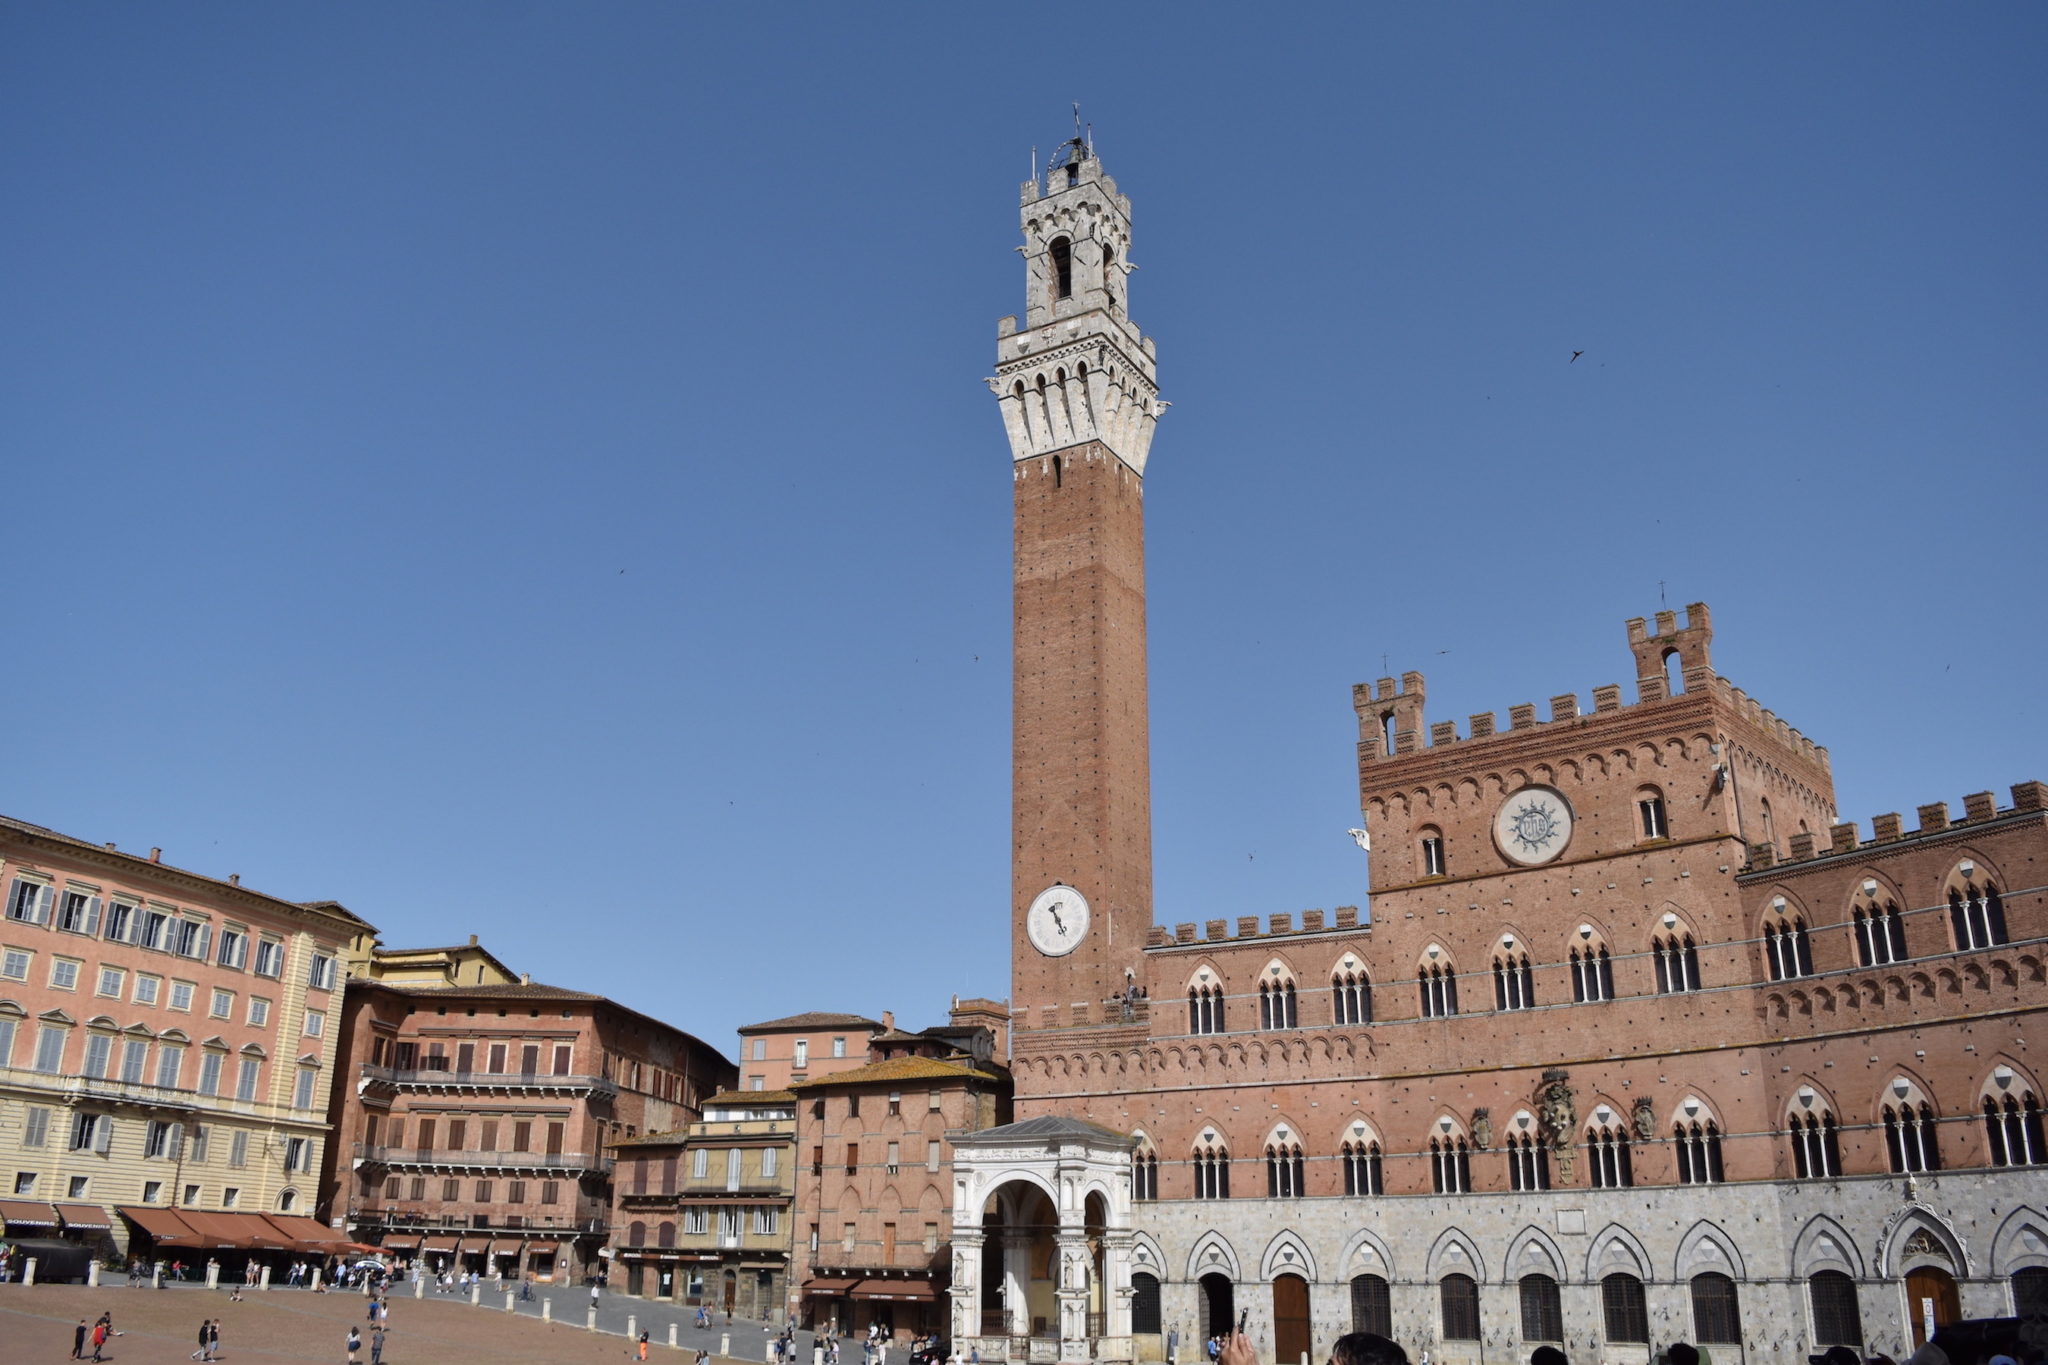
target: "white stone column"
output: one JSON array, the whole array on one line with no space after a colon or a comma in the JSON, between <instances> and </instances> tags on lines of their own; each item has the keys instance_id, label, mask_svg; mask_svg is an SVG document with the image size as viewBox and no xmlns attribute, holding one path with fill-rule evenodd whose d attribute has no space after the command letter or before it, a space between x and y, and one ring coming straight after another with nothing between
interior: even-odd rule
<instances>
[{"instance_id":1,"label":"white stone column","mask_svg":"<svg viewBox=\"0 0 2048 1365\"><path fill-rule=\"evenodd\" d=\"M1031 1329L1029 1292L1030 1272L1030 1237L1028 1233L1006 1229L1002 1235L1004 1283L1002 1296L1006 1336L1027 1336Z\"/></svg>"},{"instance_id":2,"label":"white stone column","mask_svg":"<svg viewBox=\"0 0 2048 1365\"><path fill-rule=\"evenodd\" d=\"M1133 1296L1131 1262L1134 1237L1129 1230L1103 1233L1105 1336L1122 1338L1131 1336L1131 1304Z\"/></svg>"},{"instance_id":3,"label":"white stone column","mask_svg":"<svg viewBox=\"0 0 2048 1365\"><path fill-rule=\"evenodd\" d=\"M1086 1362L1094 1360L1088 1329L1090 1262L1084 1228L1070 1224L1064 1218L1058 1233L1055 1263L1058 1277L1055 1293L1059 1319L1060 1359L1064 1362Z\"/></svg>"},{"instance_id":4,"label":"white stone column","mask_svg":"<svg viewBox=\"0 0 2048 1365\"><path fill-rule=\"evenodd\" d=\"M952 1329L950 1335L955 1341L981 1336L980 1307L980 1280L984 1237L978 1233L962 1233L956 1229L952 1247L953 1269L950 1293Z\"/></svg>"}]
</instances>

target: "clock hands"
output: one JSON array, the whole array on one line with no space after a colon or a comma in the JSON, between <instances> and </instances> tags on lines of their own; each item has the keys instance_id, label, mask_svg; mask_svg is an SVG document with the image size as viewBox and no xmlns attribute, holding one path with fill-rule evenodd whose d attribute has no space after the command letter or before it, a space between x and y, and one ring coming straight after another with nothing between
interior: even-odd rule
<instances>
[{"instance_id":1,"label":"clock hands","mask_svg":"<svg viewBox=\"0 0 2048 1365\"><path fill-rule=\"evenodd\" d=\"M1048 907L1049 912L1060 935L1064 937L1067 932L1059 912L1059 906L1056 902Z\"/></svg>"}]
</instances>

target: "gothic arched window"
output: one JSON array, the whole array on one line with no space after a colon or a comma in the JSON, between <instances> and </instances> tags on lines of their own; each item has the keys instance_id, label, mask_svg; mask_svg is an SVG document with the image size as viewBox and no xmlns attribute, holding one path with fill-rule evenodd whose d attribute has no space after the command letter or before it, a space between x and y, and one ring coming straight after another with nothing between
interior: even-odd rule
<instances>
[{"instance_id":1,"label":"gothic arched window","mask_svg":"<svg viewBox=\"0 0 2048 1365\"><path fill-rule=\"evenodd\" d=\"M1344 1192L1348 1195L1379 1195L1384 1193L1382 1174L1382 1153L1378 1142L1358 1141L1345 1141L1341 1150L1345 1187Z\"/></svg>"},{"instance_id":2,"label":"gothic arched window","mask_svg":"<svg viewBox=\"0 0 2048 1365\"><path fill-rule=\"evenodd\" d=\"M1362 969L1341 971L1332 977L1333 1005L1333 1022L1338 1025L1372 1023L1371 990L1370 981Z\"/></svg>"},{"instance_id":3,"label":"gothic arched window","mask_svg":"<svg viewBox=\"0 0 2048 1365\"><path fill-rule=\"evenodd\" d=\"M1053 239L1049 245L1048 254L1051 271L1051 281L1054 299L1066 299L1072 296L1072 248L1070 240L1064 236Z\"/></svg>"}]
</instances>

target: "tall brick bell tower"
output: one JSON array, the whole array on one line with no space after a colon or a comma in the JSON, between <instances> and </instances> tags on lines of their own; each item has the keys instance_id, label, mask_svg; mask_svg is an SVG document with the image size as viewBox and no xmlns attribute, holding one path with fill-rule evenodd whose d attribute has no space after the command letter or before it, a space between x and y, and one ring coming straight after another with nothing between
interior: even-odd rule
<instances>
[{"instance_id":1,"label":"tall brick bell tower","mask_svg":"<svg viewBox=\"0 0 2048 1365\"><path fill-rule=\"evenodd\" d=\"M1131 204L1102 169L1087 139L1076 137L1055 153L1044 177L1020 188L1026 295L1024 325L1012 316L999 323L997 374L988 381L999 401L1014 460L1013 1010L1023 1029L1075 1021L1074 1008L1099 1009L1138 967L1152 916L1142 479L1158 413L1154 346L1127 317Z\"/></svg>"}]
</instances>

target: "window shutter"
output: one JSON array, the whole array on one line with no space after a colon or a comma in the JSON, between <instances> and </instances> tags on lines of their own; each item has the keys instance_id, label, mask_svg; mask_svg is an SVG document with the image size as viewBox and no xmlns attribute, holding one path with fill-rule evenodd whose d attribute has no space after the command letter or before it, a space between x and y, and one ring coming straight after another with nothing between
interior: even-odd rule
<instances>
[{"instance_id":1,"label":"window shutter","mask_svg":"<svg viewBox=\"0 0 2048 1365\"><path fill-rule=\"evenodd\" d=\"M113 1124L111 1116L100 1116L95 1124L94 1133L93 1150L99 1154L106 1154L110 1149Z\"/></svg>"},{"instance_id":2,"label":"window shutter","mask_svg":"<svg viewBox=\"0 0 2048 1365\"><path fill-rule=\"evenodd\" d=\"M170 1127L166 1148L168 1157L174 1161L181 1160L183 1155L184 1133L184 1124L173 1122Z\"/></svg>"},{"instance_id":3,"label":"window shutter","mask_svg":"<svg viewBox=\"0 0 2048 1365\"><path fill-rule=\"evenodd\" d=\"M8 895L8 912L11 917L19 914L24 917L28 913L27 904L23 898L29 894L27 888L31 885L23 879L17 877L10 885Z\"/></svg>"},{"instance_id":4,"label":"window shutter","mask_svg":"<svg viewBox=\"0 0 2048 1365\"><path fill-rule=\"evenodd\" d=\"M36 900L36 911L32 922L39 925L48 924L50 917L54 893L52 886L45 885L41 888Z\"/></svg>"},{"instance_id":5,"label":"window shutter","mask_svg":"<svg viewBox=\"0 0 2048 1365\"><path fill-rule=\"evenodd\" d=\"M193 955L194 959L206 960L211 940L211 926L202 924L198 928L196 950Z\"/></svg>"},{"instance_id":6,"label":"window shutter","mask_svg":"<svg viewBox=\"0 0 2048 1365\"><path fill-rule=\"evenodd\" d=\"M102 902L98 896L88 897L86 917L83 932L90 936L98 935L101 919L101 912Z\"/></svg>"}]
</instances>

